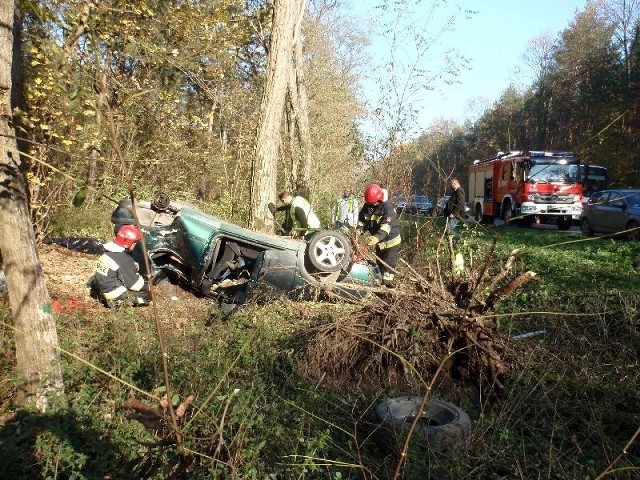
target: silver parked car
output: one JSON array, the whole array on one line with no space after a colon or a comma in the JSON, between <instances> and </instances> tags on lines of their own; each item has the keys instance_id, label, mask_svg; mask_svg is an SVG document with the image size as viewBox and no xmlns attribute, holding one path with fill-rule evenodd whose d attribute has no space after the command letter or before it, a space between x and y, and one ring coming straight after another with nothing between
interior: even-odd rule
<instances>
[{"instance_id":1,"label":"silver parked car","mask_svg":"<svg viewBox=\"0 0 640 480\"><path fill-rule=\"evenodd\" d=\"M609 189L597 192L591 195L588 201L583 205L580 220L581 230L584 235L592 236L596 233L611 234L623 232L626 237L631 240L640 240L640 189Z\"/></svg>"}]
</instances>

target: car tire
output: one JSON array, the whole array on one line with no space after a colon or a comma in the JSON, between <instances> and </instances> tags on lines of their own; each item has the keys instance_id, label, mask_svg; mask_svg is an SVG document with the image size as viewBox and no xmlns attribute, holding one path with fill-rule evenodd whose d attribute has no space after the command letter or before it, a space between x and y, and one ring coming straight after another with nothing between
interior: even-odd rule
<instances>
[{"instance_id":1,"label":"car tire","mask_svg":"<svg viewBox=\"0 0 640 480\"><path fill-rule=\"evenodd\" d=\"M442 451L446 449L458 450L468 446L471 428L471 422L467 413L457 406L451 403L436 399L432 399L427 402L421 419L417 424L413 434L417 438L419 445L431 450ZM375 412L380 427L376 430L376 437L379 443L395 452L400 448L413 421L417 410L422 401L422 397L416 396L389 398L376 407Z\"/></svg>"},{"instance_id":2,"label":"car tire","mask_svg":"<svg viewBox=\"0 0 640 480\"><path fill-rule=\"evenodd\" d=\"M632 230L633 231L628 232L627 237L628 240L633 241L640 241L640 225L639 223L633 220L626 225L626 229L628 230Z\"/></svg>"},{"instance_id":3,"label":"car tire","mask_svg":"<svg viewBox=\"0 0 640 480\"><path fill-rule=\"evenodd\" d=\"M338 271L347 267L350 261L352 250L349 241L341 232L324 230L315 233L308 242L307 251L308 260L315 269L320 272L333 272Z\"/></svg>"},{"instance_id":4,"label":"car tire","mask_svg":"<svg viewBox=\"0 0 640 480\"><path fill-rule=\"evenodd\" d=\"M588 236L594 236L594 231L588 219L587 218L583 218L580 225L581 231L583 235Z\"/></svg>"}]
</instances>

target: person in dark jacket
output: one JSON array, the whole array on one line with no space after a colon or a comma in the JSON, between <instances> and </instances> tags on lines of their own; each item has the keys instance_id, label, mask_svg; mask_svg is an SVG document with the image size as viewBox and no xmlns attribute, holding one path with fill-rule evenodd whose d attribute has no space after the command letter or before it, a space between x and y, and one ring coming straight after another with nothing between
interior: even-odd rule
<instances>
[{"instance_id":1,"label":"person in dark jacket","mask_svg":"<svg viewBox=\"0 0 640 480\"><path fill-rule=\"evenodd\" d=\"M369 247L376 246L377 263L383 275L383 285L393 287L395 278L394 270L397 265L397 257L401 242L400 227L395 209L389 201L384 201L384 192L378 184L369 184L364 191L365 203L359 213L356 231L356 241L362 233L366 231L370 233L367 243Z\"/></svg>"},{"instance_id":2,"label":"person in dark jacket","mask_svg":"<svg viewBox=\"0 0 640 480\"><path fill-rule=\"evenodd\" d=\"M464 219L466 198L465 193L460 184L459 180L453 177L450 181L450 185L453 191L448 200L443 212L447 220L448 232L453 238L453 240L459 240L459 235L456 228L460 221Z\"/></svg>"},{"instance_id":3,"label":"person in dark jacket","mask_svg":"<svg viewBox=\"0 0 640 480\"><path fill-rule=\"evenodd\" d=\"M135 226L125 225L120 228L112 241L104 244L104 253L98 258L95 271L88 284L92 292L98 295L107 307L112 308L126 304L135 305L146 305L150 303L150 294L143 278L138 271L138 266L130 254L137 242L141 240L141 233Z\"/></svg>"}]
</instances>

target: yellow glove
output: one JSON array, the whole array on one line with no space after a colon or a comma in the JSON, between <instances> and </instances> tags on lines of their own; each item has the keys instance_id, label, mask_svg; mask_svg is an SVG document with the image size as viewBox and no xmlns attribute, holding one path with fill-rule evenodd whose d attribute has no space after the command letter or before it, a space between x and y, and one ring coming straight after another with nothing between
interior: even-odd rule
<instances>
[{"instance_id":1,"label":"yellow glove","mask_svg":"<svg viewBox=\"0 0 640 480\"><path fill-rule=\"evenodd\" d=\"M379 241L379 239L375 236L370 236L367 241L367 246L375 246Z\"/></svg>"}]
</instances>

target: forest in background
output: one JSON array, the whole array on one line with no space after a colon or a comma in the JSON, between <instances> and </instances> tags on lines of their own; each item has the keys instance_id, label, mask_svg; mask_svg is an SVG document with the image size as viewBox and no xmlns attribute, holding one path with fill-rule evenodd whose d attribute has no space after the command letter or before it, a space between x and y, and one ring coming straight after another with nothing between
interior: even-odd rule
<instances>
[{"instance_id":1,"label":"forest in background","mask_svg":"<svg viewBox=\"0 0 640 480\"><path fill-rule=\"evenodd\" d=\"M25 0L18 3L23 16L22 55L24 96L15 115L16 129L31 157L27 173L37 230L46 231L50 215L70 204L73 196L97 185L105 195L117 198L126 194L123 170L113 147L116 140L141 197L162 189L183 200L204 201L211 212L240 223L246 221L257 128L270 37L271 5L261 0L100 2L85 0ZM304 64L309 113L312 203L324 206L345 187L360 189L368 180L384 183L392 192L442 194L448 177L455 173L466 183L466 169L473 160L509 150L574 150L585 162L608 166L613 185L635 187L640 163L639 145L640 63L639 6L637 1L615 0L589 2L556 39L546 34L532 38L523 61L535 71L535 82L526 89L510 87L472 123L444 119L423 128L417 138L404 138L396 133L403 128L401 116L376 139L363 134L361 124L380 109L411 109L411 105L365 105L360 84L367 72L367 25L356 24L341 3L319 0L308 4L304 24ZM293 141L280 144L277 189L294 188L300 151ZM371 150L387 152L372 161ZM281 128L288 129L292 120L288 117ZM88 194L89 205L100 197Z\"/></svg>"}]
</instances>

